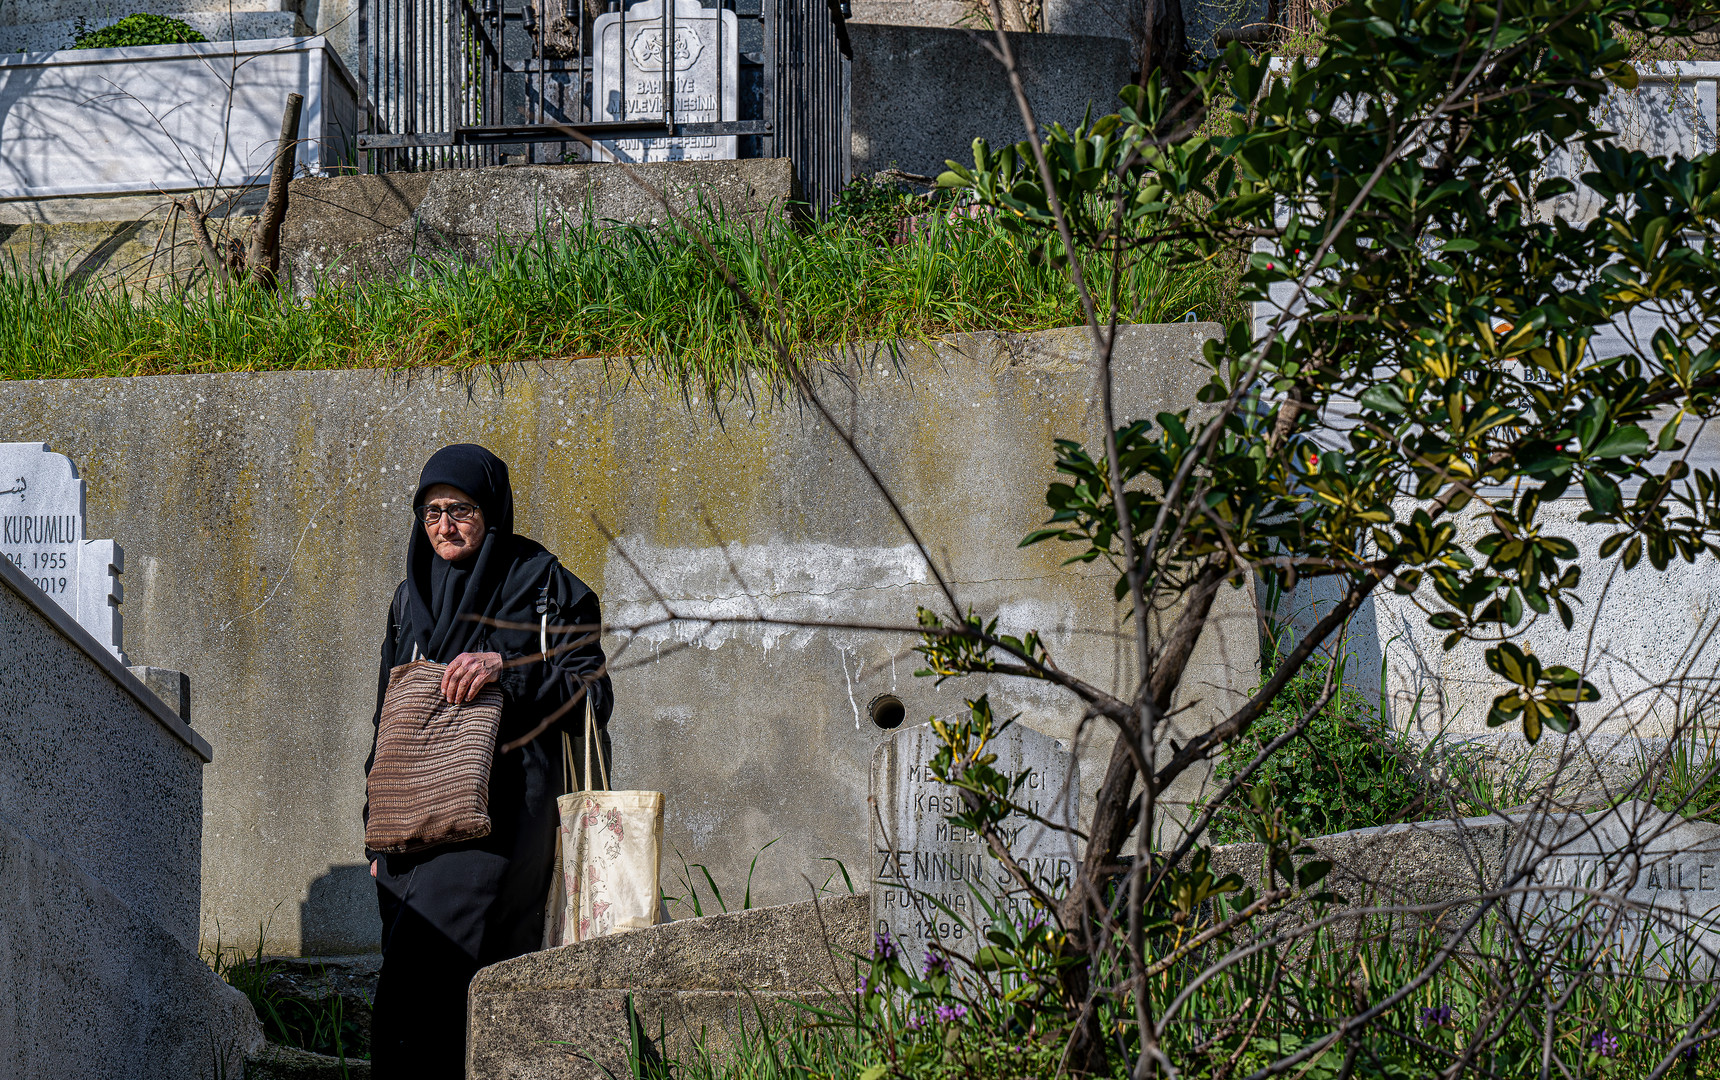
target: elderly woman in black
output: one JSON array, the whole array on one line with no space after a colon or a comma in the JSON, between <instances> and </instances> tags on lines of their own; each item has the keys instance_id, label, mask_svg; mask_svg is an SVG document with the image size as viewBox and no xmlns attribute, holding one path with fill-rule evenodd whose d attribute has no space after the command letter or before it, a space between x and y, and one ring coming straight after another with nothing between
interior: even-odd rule
<instances>
[{"instance_id":1,"label":"elderly woman in black","mask_svg":"<svg viewBox=\"0 0 1720 1080\"><path fill-rule=\"evenodd\" d=\"M423 470L414 502L418 520L408 547L407 575L393 598L382 648L377 721L391 669L420 657L448 664L441 690L450 702L471 701L486 683L497 683L505 699L489 791L490 836L404 855L369 852L381 908L383 961L372 1016L372 1076L423 1079L464 1077L467 986L479 967L540 948L558 821L555 799L560 792L562 728L581 739L586 693L600 725L606 724L614 702L597 633L567 629L550 635L548 660L538 658L543 615L551 627L596 626L600 620L597 596L541 545L515 533L512 495L506 463L481 447L463 443L436 452Z\"/></svg>"}]
</instances>

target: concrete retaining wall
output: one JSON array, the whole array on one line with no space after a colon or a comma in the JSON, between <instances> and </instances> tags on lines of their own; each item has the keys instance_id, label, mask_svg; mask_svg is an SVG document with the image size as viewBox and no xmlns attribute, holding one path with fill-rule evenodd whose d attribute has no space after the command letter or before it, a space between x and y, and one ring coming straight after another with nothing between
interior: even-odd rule
<instances>
[{"instance_id":1,"label":"concrete retaining wall","mask_svg":"<svg viewBox=\"0 0 1720 1080\"><path fill-rule=\"evenodd\" d=\"M376 948L375 894L361 855L362 766L371 737L377 647L413 520L407 502L424 459L442 444L475 439L512 465L522 531L543 541L600 593L610 622L636 625L661 616L649 589L606 544L595 515L680 610L743 615L758 609L783 618L911 623L916 605L939 602L925 565L845 449L813 415L755 385L716 411L659 382L629 380L627 366L588 361L483 370L279 372L0 384L0 438L40 439L75 458L89 483L88 528L127 550L127 636L133 662L186 669L196 690L198 725L218 751L207 777L202 936L248 937L267 921L269 951L343 953ZM880 693L899 694L911 722L960 710L963 697L989 690L998 708L1059 739L1075 736L1081 710L1062 692L993 679L933 686L913 677L912 638L853 629L655 626L624 650L616 636L615 784L668 792L664 888L678 895L680 859L708 865L732 906L761 847L752 898L760 904L795 901L843 860L859 888L866 879L868 762L879 732L867 706ZM1019 538L1043 522L1054 436L1094 437L1097 406L1083 331L973 336L933 348L910 347L823 386L952 578L961 600L1019 630L1038 626L1068 668L1104 686L1129 685L1129 664L1109 586L1050 545L1018 549ZM1128 418L1186 406L1206 376L1194 358L1213 324L1129 327L1119 352L1119 414ZM1229 591L1189 679L1192 724L1254 683L1257 649L1251 601ZM1084 774L1097 777L1108 741L1084 741Z\"/></svg>"},{"instance_id":2,"label":"concrete retaining wall","mask_svg":"<svg viewBox=\"0 0 1720 1080\"><path fill-rule=\"evenodd\" d=\"M293 182L282 234L282 268L296 293L306 296L320 279L347 281L410 271L414 256L431 259L485 258L500 235L517 242L547 223L551 234L587 219L652 226L668 218L660 203L621 169L606 165L579 164L304 178ZM0 272L46 268L74 279L156 289L203 282L207 278L188 222L160 199L114 198L0 202ZM648 182L660 186L678 210L692 210L702 199L737 217L779 212L796 193L787 159L763 160L659 163L635 166ZM234 237L247 244L263 194L260 190L219 201L209 227L218 248Z\"/></svg>"},{"instance_id":3,"label":"concrete retaining wall","mask_svg":"<svg viewBox=\"0 0 1720 1080\"><path fill-rule=\"evenodd\" d=\"M234 1069L261 1038L250 1004L197 957L203 770L209 747L6 560L0 559L0 653L8 660L0 684L0 986L0 1075L19 1080L52 1080L68 1076L121 1080L175 1080L206 1075L217 1060Z\"/></svg>"}]
</instances>

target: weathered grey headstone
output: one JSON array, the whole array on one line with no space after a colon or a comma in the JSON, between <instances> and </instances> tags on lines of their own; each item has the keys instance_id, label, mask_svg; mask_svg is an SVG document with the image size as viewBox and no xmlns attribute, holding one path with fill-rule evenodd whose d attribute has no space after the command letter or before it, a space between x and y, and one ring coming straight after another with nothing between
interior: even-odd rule
<instances>
[{"instance_id":1,"label":"weathered grey headstone","mask_svg":"<svg viewBox=\"0 0 1720 1080\"><path fill-rule=\"evenodd\" d=\"M119 605L123 599L119 577L123 569L123 551L113 540L88 540L84 536L85 486L69 457L47 451L43 442L0 443L0 552L112 653L125 663Z\"/></svg>"},{"instance_id":2,"label":"weathered grey headstone","mask_svg":"<svg viewBox=\"0 0 1720 1080\"><path fill-rule=\"evenodd\" d=\"M1645 961L1682 966L1686 961L1701 974L1709 972L1720 949L1720 824L1686 820L1641 801L1627 801L1614 809L1590 814L1538 815L1524 819L1505 868L1507 882L1525 865L1534 869L1515 911L1543 933L1559 934L1579 917L1598 940L1616 910L1622 913L1613 935L1627 954L1635 951L1646 927Z\"/></svg>"},{"instance_id":3,"label":"weathered grey headstone","mask_svg":"<svg viewBox=\"0 0 1720 1080\"><path fill-rule=\"evenodd\" d=\"M947 820L962 810L958 790L937 780L930 766L941 744L929 724L900 730L874 749L871 772L872 908L874 933L889 935L915 963L935 940L953 951L972 956L990 923L985 906L1020 921L1032 910L1028 897L976 834ZM1029 773L1013 801L1049 822L1072 825L1076 815L1075 796L1080 790L1078 766L1073 754L1060 742L1017 722L987 744L987 752L998 755L994 768L1009 776ZM1016 813L1003 822L1011 853L1039 887L1059 896L1073 875L1079 851L1074 836Z\"/></svg>"},{"instance_id":4,"label":"weathered grey headstone","mask_svg":"<svg viewBox=\"0 0 1720 1080\"><path fill-rule=\"evenodd\" d=\"M598 121L653 120L664 116L664 54L673 48L674 118L678 124L738 119L738 76L737 17L733 11L702 7L698 0L674 0L672 46L668 44L664 0L646 0L624 10L600 15L593 22L595 61L592 86L593 118ZM738 153L735 136L676 136L597 142L597 159L633 162L735 159Z\"/></svg>"}]
</instances>

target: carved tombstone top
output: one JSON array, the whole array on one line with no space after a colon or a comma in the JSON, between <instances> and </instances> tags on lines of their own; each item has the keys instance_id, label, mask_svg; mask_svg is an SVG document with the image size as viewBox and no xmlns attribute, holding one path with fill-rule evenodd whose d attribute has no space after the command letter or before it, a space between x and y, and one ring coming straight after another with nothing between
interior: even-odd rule
<instances>
[{"instance_id":1,"label":"carved tombstone top","mask_svg":"<svg viewBox=\"0 0 1720 1080\"><path fill-rule=\"evenodd\" d=\"M646 0L620 12L605 13L593 20L594 66L592 89L592 117L594 121L657 120L664 116L664 52L673 50L674 118L678 124L738 119L738 22L734 11L703 7L698 0L673 0L673 43L666 42L665 0ZM737 155L737 137L697 135L600 141L596 146L597 159L635 162L734 159Z\"/></svg>"},{"instance_id":2,"label":"carved tombstone top","mask_svg":"<svg viewBox=\"0 0 1720 1080\"><path fill-rule=\"evenodd\" d=\"M904 962L916 965L935 941L952 951L972 956L990 923L985 906L1022 920L1032 908L1029 901L979 835L947 821L963 809L957 789L937 781L930 766L941 744L928 724L899 730L874 749L871 774L871 890L874 933L887 935L905 951ZM1074 824L1080 773L1073 754L1060 742L1016 722L987 745L999 757L994 767L1008 776L1028 772L1027 780L1017 791L1015 802L1050 822ZM1076 837L1016 813L1002 825L1013 855L1039 886L1059 897L1074 873L1079 851Z\"/></svg>"},{"instance_id":3,"label":"carved tombstone top","mask_svg":"<svg viewBox=\"0 0 1720 1080\"><path fill-rule=\"evenodd\" d=\"M1597 939L1623 903L1617 938L1628 949L1634 949L1647 926L1645 960L1691 965L1700 975L1710 972L1720 947L1720 824L1687 820L1640 801L1626 801L1615 809L1589 814L1532 815L1522 819L1504 872L1509 883L1522 868L1532 868L1532 875L1518 884L1528 889L1514 906L1516 913L1542 932L1559 933L1585 901L1583 920ZM1595 902L1591 889L1606 893L1606 902Z\"/></svg>"},{"instance_id":4,"label":"carved tombstone top","mask_svg":"<svg viewBox=\"0 0 1720 1080\"><path fill-rule=\"evenodd\" d=\"M44 443L0 443L0 552L115 656L125 663L119 606L123 596L118 578L123 568L123 552L113 540L90 540L85 537L85 485L68 457L48 451Z\"/></svg>"}]
</instances>

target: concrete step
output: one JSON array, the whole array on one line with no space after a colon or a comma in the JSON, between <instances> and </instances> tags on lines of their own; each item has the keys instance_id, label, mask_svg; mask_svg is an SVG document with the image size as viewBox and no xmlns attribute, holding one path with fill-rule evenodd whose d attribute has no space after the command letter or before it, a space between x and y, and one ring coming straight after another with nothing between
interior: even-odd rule
<instances>
[{"instance_id":1,"label":"concrete step","mask_svg":"<svg viewBox=\"0 0 1720 1080\"><path fill-rule=\"evenodd\" d=\"M212 41L253 40L310 35L310 31L297 12L279 10L219 12L178 10L161 13L185 22ZM0 26L0 54L46 52L70 48L77 31L75 20L63 19ZM189 0L172 0L170 6L182 8ZM100 21L92 21L90 25L107 25Z\"/></svg>"}]
</instances>

